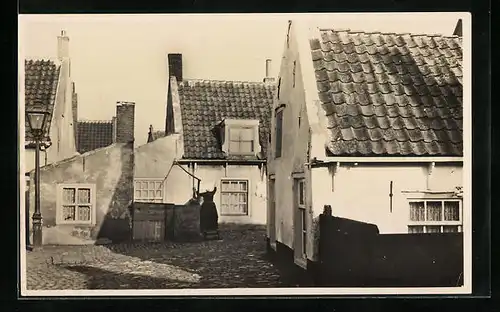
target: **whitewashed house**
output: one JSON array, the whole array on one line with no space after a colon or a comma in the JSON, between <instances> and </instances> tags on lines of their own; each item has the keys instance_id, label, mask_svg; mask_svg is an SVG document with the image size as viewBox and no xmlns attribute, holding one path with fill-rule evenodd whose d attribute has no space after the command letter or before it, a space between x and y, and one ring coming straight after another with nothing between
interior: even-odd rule
<instances>
[{"instance_id":1,"label":"whitewashed house","mask_svg":"<svg viewBox=\"0 0 500 312\"><path fill-rule=\"evenodd\" d=\"M270 248L281 250L293 250L295 264L304 268L317 258L314 236L317 230L315 221L322 212L325 205L331 205L334 216L375 224L381 234L427 232L461 232L463 224L461 190L463 183L462 60L462 38L458 36L424 35L385 33L313 28L290 21L288 26L271 121L271 142L268 149L268 221L267 232Z\"/></svg>"}]
</instances>

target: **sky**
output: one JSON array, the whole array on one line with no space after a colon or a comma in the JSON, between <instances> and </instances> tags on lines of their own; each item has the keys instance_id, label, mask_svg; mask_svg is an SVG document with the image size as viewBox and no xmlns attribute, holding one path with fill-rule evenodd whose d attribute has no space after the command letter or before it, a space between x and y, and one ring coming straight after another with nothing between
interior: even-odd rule
<instances>
[{"instance_id":1,"label":"sky","mask_svg":"<svg viewBox=\"0 0 500 312\"><path fill-rule=\"evenodd\" d=\"M159 15L19 15L19 58L57 58L57 37L63 29L70 38L71 73L78 95L78 119L95 120L109 120L114 116L116 101L136 101L135 124L135 139L137 145L146 143L149 124L156 130L165 130L165 111L168 76L166 57L168 53L183 53L184 78L250 81L262 81L265 75L265 59L272 59L271 75L277 77L285 40L288 20L308 20L323 26L356 30L407 33L418 33L451 35L460 16L456 13L404 13L388 14L384 13L354 14L296 14L194 15L181 14Z\"/></svg>"}]
</instances>

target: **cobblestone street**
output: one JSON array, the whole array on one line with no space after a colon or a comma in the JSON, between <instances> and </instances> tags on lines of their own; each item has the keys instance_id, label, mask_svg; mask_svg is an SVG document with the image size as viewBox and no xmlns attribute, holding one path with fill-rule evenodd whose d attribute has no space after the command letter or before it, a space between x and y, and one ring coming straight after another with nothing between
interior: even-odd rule
<instances>
[{"instance_id":1,"label":"cobblestone street","mask_svg":"<svg viewBox=\"0 0 500 312\"><path fill-rule=\"evenodd\" d=\"M285 286L277 268L266 259L265 229L252 226L225 227L221 226L221 240L190 243L171 243L129 244L93 246L47 246L38 251L27 252L27 286L29 290L70 289L153 289L198 288L271 287Z\"/></svg>"}]
</instances>

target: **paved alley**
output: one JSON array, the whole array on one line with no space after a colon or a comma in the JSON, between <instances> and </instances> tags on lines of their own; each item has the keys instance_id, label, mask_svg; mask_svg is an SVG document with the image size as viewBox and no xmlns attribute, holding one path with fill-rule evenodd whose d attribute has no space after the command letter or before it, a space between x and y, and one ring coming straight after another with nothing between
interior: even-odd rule
<instances>
[{"instance_id":1,"label":"paved alley","mask_svg":"<svg viewBox=\"0 0 500 312\"><path fill-rule=\"evenodd\" d=\"M276 267L272 265L266 257L265 228L250 226L221 226L221 240L190 243L173 243L127 244L100 246L47 246L41 251L27 252L27 286L29 290L70 289L164 289L187 288L225 288L248 287L274 287L285 286Z\"/></svg>"}]
</instances>

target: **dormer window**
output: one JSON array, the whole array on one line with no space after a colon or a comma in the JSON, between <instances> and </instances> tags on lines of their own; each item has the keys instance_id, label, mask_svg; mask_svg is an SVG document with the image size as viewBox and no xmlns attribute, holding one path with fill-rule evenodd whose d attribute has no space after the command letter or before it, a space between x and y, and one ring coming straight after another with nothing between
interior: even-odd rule
<instances>
[{"instance_id":1,"label":"dormer window","mask_svg":"<svg viewBox=\"0 0 500 312\"><path fill-rule=\"evenodd\" d=\"M258 128L259 124L259 120L249 120L227 119L223 121L221 129L223 141L222 146L224 152L230 155L256 155L260 152L259 135Z\"/></svg>"},{"instance_id":2,"label":"dormer window","mask_svg":"<svg viewBox=\"0 0 500 312\"><path fill-rule=\"evenodd\" d=\"M254 147L255 139L254 132L254 127L238 126L233 126L229 128L229 154L255 154L255 145Z\"/></svg>"}]
</instances>

